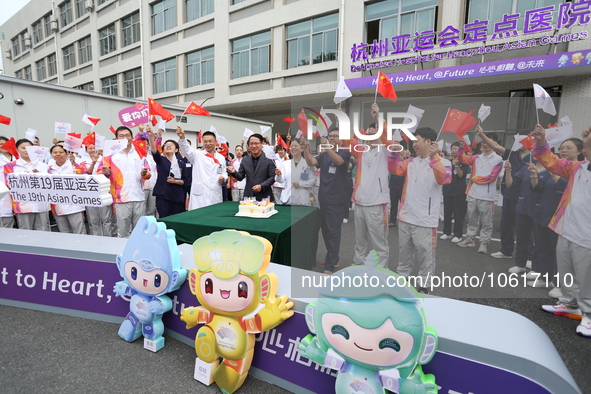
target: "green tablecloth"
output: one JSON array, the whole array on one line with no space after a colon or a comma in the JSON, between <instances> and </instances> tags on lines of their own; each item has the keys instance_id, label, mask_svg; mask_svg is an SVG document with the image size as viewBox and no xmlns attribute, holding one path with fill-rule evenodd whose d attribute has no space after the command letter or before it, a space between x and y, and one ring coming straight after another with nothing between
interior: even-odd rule
<instances>
[{"instance_id":1,"label":"green tablecloth","mask_svg":"<svg viewBox=\"0 0 591 394\"><path fill-rule=\"evenodd\" d=\"M234 216L238 211L238 202L224 202L217 204L167 217L159 220L166 224L167 228L175 230L177 242L192 243L199 238L224 229L233 229L245 231L268 239L273 245L271 261L275 263L306 269L312 269L315 263L318 240L318 232L320 225L320 217L318 208L299 206L282 206L276 205L277 214L265 219L248 218Z\"/></svg>"}]
</instances>

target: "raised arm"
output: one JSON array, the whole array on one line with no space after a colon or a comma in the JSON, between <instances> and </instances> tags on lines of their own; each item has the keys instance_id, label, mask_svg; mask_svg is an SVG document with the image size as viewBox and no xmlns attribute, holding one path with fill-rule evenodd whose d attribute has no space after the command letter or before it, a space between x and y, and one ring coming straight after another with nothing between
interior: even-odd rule
<instances>
[{"instance_id":1,"label":"raised arm","mask_svg":"<svg viewBox=\"0 0 591 394\"><path fill-rule=\"evenodd\" d=\"M310 166L319 167L319 164L315 157L314 157L310 151L310 146L309 141L302 137L300 140L300 144L302 148L307 165Z\"/></svg>"},{"instance_id":2,"label":"raised arm","mask_svg":"<svg viewBox=\"0 0 591 394\"><path fill-rule=\"evenodd\" d=\"M481 126L478 125L475 130L476 133L482 140L485 143L490 147L497 153L502 156L505 154L506 148L505 148L493 140L487 137L484 132Z\"/></svg>"},{"instance_id":3,"label":"raised arm","mask_svg":"<svg viewBox=\"0 0 591 394\"><path fill-rule=\"evenodd\" d=\"M533 155L548 171L566 179L570 178L572 171L579 163L578 161L570 161L566 159L560 159L551 152L550 148L545 139L545 130L542 125L537 124L532 134L536 140L536 144L533 150Z\"/></svg>"},{"instance_id":4,"label":"raised arm","mask_svg":"<svg viewBox=\"0 0 591 394\"><path fill-rule=\"evenodd\" d=\"M191 165L196 165L196 152L187 142L185 138L185 133L183 129L179 126L177 126L176 134L179 138L179 145L181 149L182 154L193 164Z\"/></svg>"}]
</instances>

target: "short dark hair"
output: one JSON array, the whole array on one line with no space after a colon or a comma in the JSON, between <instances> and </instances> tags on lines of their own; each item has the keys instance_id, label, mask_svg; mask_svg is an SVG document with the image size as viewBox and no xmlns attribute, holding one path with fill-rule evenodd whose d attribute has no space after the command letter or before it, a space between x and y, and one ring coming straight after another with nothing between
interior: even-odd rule
<instances>
[{"instance_id":1,"label":"short dark hair","mask_svg":"<svg viewBox=\"0 0 591 394\"><path fill-rule=\"evenodd\" d=\"M162 144L163 148L164 146L165 145L170 142L174 144L175 147L178 151L180 148L178 142L175 141L171 139L167 140Z\"/></svg>"},{"instance_id":2,"label":"short dark hair","mask_svg":"<svg viewBox=\"0 0 591 394\"><path fill-rule=\"evenodd\" d=\"M15 145L17 148L24 143L29 143L30 145L34 145L33 144L30 140L26 138L22 138L22 139L17 140Z\"/></svg>"},{"instance_id":3,"label":"short dark hair","mask_svg":"<svg viewBox=\"0 0 591 394\"><path fill-rule=\"evenodd\" d=\"M574 137L572 138L566 139L566 140L562 142L560 146L565 143L565 142L570 141L574 143L578 151L583 151L584 145L584 141L578 138ZM580 161L584 161L585 159L584 154L583 156L582 152L578 154L577 160Z\"/></svg>"},{"instance_id":4,"label":"short dark hair","mask_svg":"<svg viewBox=\"0 0 591 394\"><path fill-rule=\"evenodd\" d=\"M255 133L248 137L247 144L249 144L251 139L252 138L254 137L259 139L260 143L263 143L264 139L264 138L261 134L257 133Z\"/></svg>"},{"instance_id":5,"label":"short dark hair","mask_svg":"<svg viewBox=\"0 0 591 394\"><path fill-rule=\"evenodd\" d=\"M59 145L55 145L51 147L50 150L50 154L54 152L52 151L56 148L60 148L66 152L67 154L67 152L63 146Z\"/></svg>"},{"instance_id":6,"label":"short dark hair","mask_svg":"<svg viewBox=\"0 0 591 394\"><path fill-rule=\"evenodd\" d=\"M7 137L1 136L0 137L0 141L9 141L9 139Z\"/></svg>"},{"instance_id":7,"label":"short dark hair","mask_svg":"<svg viewBox=\"0 0 591 394\"><path fill-rule=\"evenodd\" d=\"M278 153L278 151L283 150L285 151L285 148L281 145L276 145L275 148L275 153Z\"/></svg>"},{"instance_id":8,"label":"short dark hair","mask_svg":"<svg viewBox=\"0 0 591 394\"><path fill-rule=\"evenodd\" d=\"M496 142L498 142L498 137L496 133L486 133L485 136L492 140Z\"/></svg>"},{"instance_id":9,"label":"short dark hair","mask_svg":"<svg viewBox=\"0 0 591 394\"><path fill-rule=\"evenodd\" d=\"M237 145L236 144L235 149L239 147L243 149L243 146L241 145Z\"/></svg>"},{"instance_id":10,"label":"short dark hair","mask_svg":"<svg viewBox=\"0 0 591 394\"><path fill-rule=\"evenodd\" d=\"M452 143L451 146L452 147L457 146L459 148L461 147L461 143L458 141L456 141Z\"/></svg>"},{"instance_id":11,"label":"short dark hair","mask_svg":"<svg viewBox=\"0 0 591 394\"><path fill-rule=\"evenodd\" d=\"M124 126L119 126L116 130L116 131L115 135L117 139L118 137L118 133L123 130L126 130L130 132L132 139L133 137L133 132L128 127Z\"/></svg>"},{"instance_id":12,"label":"short dark hair","mask_svg":"<svg viewBox=\"0 0 591 394\"><path fill-rule=\"evenodd\" d=\"M377 123L375 122L370 124L369 124L367 128L368 129L373 128L377 129L378 127L377 128Z\"/></svg>"},{"instance_id":13,"label":"short dark hair","mask_svg":"<svg viewBox=\"0 0 591 394\"><path fill-rule=\"evenodd\" d=\"M420 136L424 139L427 140L427 139L431 141L431 142L435 142L437 138L437 132L433 129L429 127L423 127L418 129L414 132L415 136Z\"/></svg>"},{"instance_id":14,"label":"short dark hair","mask_svg":"<svg viewBox=\"0 0 591 394\"><path fill-rule=\"evenodd\" d=\"M216 141L217 139L216 135L215 133L210 131L207 131L202 134L202 138L204 138L204 137L209 135L213 136Z\"/></svg>"},{"instance_id":15,"label":"short dark hair","mask_svg":"<svg viewBox=\"0 0 591 394\"><path fill-rule=\"evenodd\" d=\"M34 139L40 141L40 139L36 136L35 135Z\"/></svg>"}]
</instances>

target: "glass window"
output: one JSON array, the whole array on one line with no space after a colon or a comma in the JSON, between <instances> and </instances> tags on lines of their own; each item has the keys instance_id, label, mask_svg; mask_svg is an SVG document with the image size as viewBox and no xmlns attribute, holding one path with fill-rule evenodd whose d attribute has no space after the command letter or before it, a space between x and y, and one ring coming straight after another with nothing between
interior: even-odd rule
<instances>
[{"instance_id":1,"label":"glass window","mask_svg":"<svg viewBox=\"0 0 591 394\"><path fill-rule=\"evenodd\" d=\"M43 19L44 24L45 36L46 37L48 37L52 35L53 34L53 30L51 28L51 13L45 15Z\"/></svg>"},{"instance_id":2,"label":"glass window","mask_svg":"<svg viewBox=\"0 0 591 394\"><path fill-rule=\"evenodd\" d=\"M56 55L54 54L52 54L47 57L48 65L48 76L50 76L50 77L57 74L57 68Z\"/></svg>"},{"instance_id":3,"label":"glass window","mask_svg":"<svg viewBox=\"0 0 591 394\"><path fill-rule=\"evenodd\" d=\"M19 56L20 54L20 41L19 36L17 36L11 40L12 46L12 56L15 57Z\"/></svg>"},{"instance_id":4,"label":"glass window","mask_svg":"<svg viewBox=\"0 0 591 394\"><path fill-rule=\"evenodd\" d=\"M166 60L153 64L153 89L154 93L158 93L170 91L176 89L176 58Z\"/></svg>"},{"instance_id":5,"label":"glass window","mask_svg":"<svg viewBox=\"0 0 591 394\"><path fill-rule=\"evenodd\" d=\"M187 87L195 86L214 82L214 47L210 47L187 54L186 60L187 64Z\"/></svg>"},{"instance_id":6,"label":"glass window","mask_svg":"<svg viewBox=\"0 0 591 394\"><path fill-rule=\"evenodd\" d=\"M20 35L21 43L21 49L23 52L30 48L29 47L26 42L25 37L27 33L28 33L26 29L22 31Z\"/></svg>"},{"instance_id":7,"label":"glass window","mask_svg":"<svg viewBox=\"0 0 591 394\"><path fill-rule=\"evenodd\" d=\"M79 18L84 15L88 12L85 6L85 0L75 0L76 4L76 18Z\"/></svg>"},{"instance_id":8,"label":"glass window","mask_svg":"<svg viewBox=\"0 0 591 394\"><path fill-rule=\"evenodd\" d=\"M186 6L187 22L191 21L214 12L214 0L185 0Z\"/></svg>"},{"instance_id":9,"label":"glass window","mask_svg":"<svg viewBox=\"0 0 591 394\"><path fill-rule=\"evenodd\" d=\"M60 20L60 27L63 27L62 28L66 26L72 22L72 9L71 0L68 0L58 6L59 10Z\"/></svg>"},{"instance_id":10,"label":"glass window","mask_svg":"<svg viewBox=\"0 0 591 394\"><path fill-rule=\"evenodd\" d=\"M319 63L327 61L336 60L337 53L338 13L337 13L290 25L287 28L288 62L288 68L296 67L306 65L313 63Z\"/></svg>"},{"instance_id":11,"label":"glass window","mask_svg":"<svg viewBox=\"0 0 591 394\"><path fill-rule=\"evenodd\" d=\"M118 88L117 77L118 76L115 75L101 79L102 87L102 93L107 94L114 95L118 95Z\"/></svg>"},{"instance_id":12,"label":"glass window","mask_svg":"<svg viewBox=\"0 0 591 394\"><path fill-rule=\"evenodd\" d=\"M100 51L100 56L107 54L116 50L115 24L112 24L104 28L99 31Z\"/></svg>"},{"instance_id":13,"label":"glass window","mask_svg":"<svg viewBox=\"0 0 591 394\"><path fill-rule=\"evenodd\" d=\"M88 91L94 91L94 84L93 82L89 82L75 87L78 89Z\"/></svg>"},{"instance_id":14,"label":"glass window","mask_svg":"<svg viewBox=\"0 0 591 394\"><path fill-rule=\"evenodd\" d=\"M122 19L122 25L123 47L134 43L140 41L140 33L139 12L136 12Z\"/></svg>"},{"instance_id":15,"label":"glass window","mask_svg":"<svg viewBox=\"0 0 591 394\"><path fill-rule=\"evenodd\" d=\"M175 10L176 10L175 4L175 0L164 0L159 2L152 5L152 34L155 35L172 28L176 26Z\"/></svg>"},{"instance_id":16,"label":"glass window","mask_svg":"<svg viewBox=\"0 0 591 394\"><path fill-rule=\"evenodd\" d=\"M519 30L523 29L524 19L526 11L547 6L556 6L552 16L555 22L557 18L558 5L564 2L563 0L470 0L467 2L468 10L466 23L470 23L476 20L489 22L488 33L492 34L494 30L494 23L502 21L503 14L511 14L520 13L517 26Z\"/></svg>"},{"instance_id":17,"label":"glass window","mask_svg":"<svg viewBox=\"0 0 591 394\"><path fill-rule=\"evenodd\" d=\"M124 73L124 92L126 97L133 98L142 97L142 87L141 68L137 68L132 70L131 70Z\"/></svg>"},{"instance_id":18,"label":"glass window","mask_svg":"<svg viewBox=\"0 0 591 394\"><path fill-rule=\"evenodd\" d=\"M36 44L40 42L43 38L42 23L42 19L40 19L32 25L33 35L33 43Z\"/></svg>"},{"instance_id":19,"label":"glass window","mask_svg":"<svg viewBox=\"0 0 591 394\"><path fill-rule=\"evenodd\" d=\"M415 32L421 32L435 29L436 19L436 13L439 0L387 0L369 4L365 8L365 15L367 38L367 42L371 43L376 40L410 34L410 48L414 44L413 40Z\"/></svg>"},{"instance_id":20,"label":"glass window","mask_svg":"<svg viewBox=\"0 0 591 394\"><path fill-rule=\"evenodd\" d=\"M231 2L232 5L240 3L245 1L247 0L232 0L232 4Z\"/></svg>"},{"instance_id":21,"label":"glass window","mask_svg":"<svg viewBox=\"0 0 591 394\"><path fill-rule=\"evenodd\" d=\"M79 64L83 64L92 60L92 58L91 37L87 36L78 42L79 46Z\"/></svg>"},{"instance_id":22,"label":"glass window","mask_svg":"<svg viewBox=\"0 0 591 394\"><path fill-rule=\"evenodd\" d=\"M250 75L254 75L262 73L269 72L270 68L270 53L271 33L269 31L261 33L232 41L232 72L233 78L237 78Z\"/></svg>"},{"instance_id":23,"label":"glass window","mask_svg":"<svg viewBox=\"0 0 591 394\"><path fill-rule=\"evenodd\" d=\"M15 77L22 79L23 79L23 71L22 69L15 72Z\"/></svg>"},{"instance_id":24,"label":"glass window","mask_svg":"<svg viewBox=\"0 0 591 394\"><path fill-rule=\"evenodd\" d=\"M28 66L24 68L24 79L28 80L32 80L32 70L31 66Z\"/></svg>"},{"instance_id":25,"label":"glass window","mask_svg":"<svg viewBox=\"0 0 591 394\"><path fill-rule=\"evenodd\" d=\"M62 49L63 53L64 66L64 70L68 70L76 65L75 58L74 48L74 44L72 44Z\"/></svg>"},{"instance_id":26,"label":"glass window","mask_svg":"<svg viewBox=\"0 0 591 394\"><path fill-rule=\"evenodd\" d=\"M38 81L44 80L47 76L46 74L46 70L45 59L43 59L41 60L36 62L37 78Z\"/></svg>"},{"instance_id":27,"label":"glass window","mask_svg":"<svg viewBox=\"0 0 591 394\"><path fill-rule=\"evenodd\" d=\"M98 0L98 5L101 5L107 2L108 1L110 0Z\"/></svg>"}]
</instances>

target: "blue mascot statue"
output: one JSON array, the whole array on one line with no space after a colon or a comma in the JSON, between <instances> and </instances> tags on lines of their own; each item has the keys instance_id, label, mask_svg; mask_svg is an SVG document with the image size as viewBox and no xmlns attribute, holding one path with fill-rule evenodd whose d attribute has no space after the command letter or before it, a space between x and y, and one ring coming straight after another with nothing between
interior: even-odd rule
<instances>
[{"instance_id":1,"label":"blue mascot statue","mask_svg":"<svg viewBox=\"0 0 591 394\"><path fill-rule=\"evenodd\" d=\"M117 255L117 265L123 280L115 284L114 291L117 296L129 298L130 304L130 311L120 327L118 333L121 338L129 342L134 341L143 335L146 340L145 347L153 351L159 351L164 345L162 315L172 309L172 300L164 294L177 290L186 279L187 273L185 269L180 268L180 257L173 230L167 230L163 223L157 223L154 217L145 216L140 218L125 246L123 254Z\"/></svg>"}]
</instances>

